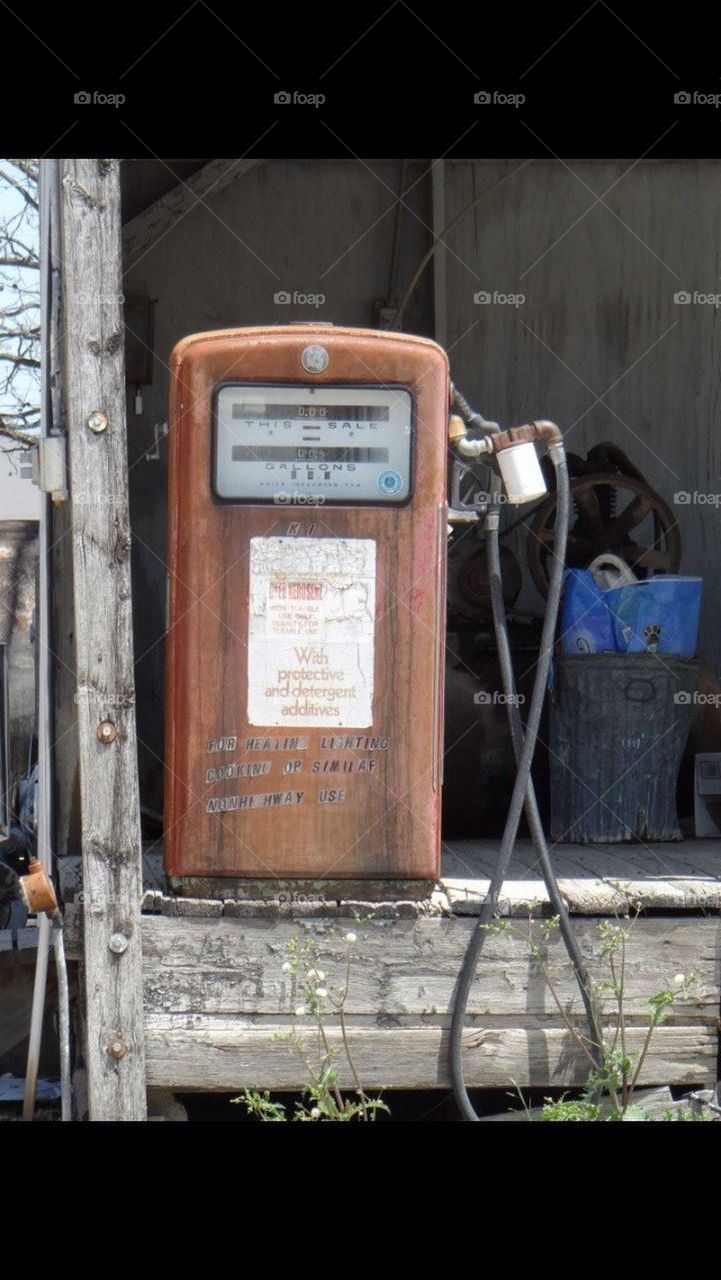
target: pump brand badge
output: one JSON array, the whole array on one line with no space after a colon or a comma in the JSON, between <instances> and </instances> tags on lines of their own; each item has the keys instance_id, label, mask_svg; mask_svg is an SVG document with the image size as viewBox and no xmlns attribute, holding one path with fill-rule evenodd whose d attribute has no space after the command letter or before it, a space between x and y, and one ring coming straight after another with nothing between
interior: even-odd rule
<instances>
[{"instance_id":1,"label":"pump brand badge","mask_svg":"<svg viewBox=\"0 0 721 1280\"><path fill-rule=\"evenodd\" d=\"M255 537L250 540L250 593L248 661L248 720L253 726L371 727L373 694L376 543L371 539Z\"/></svg>"}]
</instances>

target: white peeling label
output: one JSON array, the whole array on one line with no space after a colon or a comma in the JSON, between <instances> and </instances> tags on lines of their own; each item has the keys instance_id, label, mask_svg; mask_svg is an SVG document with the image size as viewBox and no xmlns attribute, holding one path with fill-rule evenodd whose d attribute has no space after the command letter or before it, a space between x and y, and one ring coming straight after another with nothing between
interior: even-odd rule
<instances>
[{"instance_id":1,"label":"white peeling label","mask_svg":"<svg viewBox=\"0 0 721 1280\"><path fill-rule=\"evenodd\" d=\"M253 726L371 727L374 665L375 577L376 544L373 539L255 537L250 540L250 593L248 661L248 720Z\"/></svg>"}]
</instances>

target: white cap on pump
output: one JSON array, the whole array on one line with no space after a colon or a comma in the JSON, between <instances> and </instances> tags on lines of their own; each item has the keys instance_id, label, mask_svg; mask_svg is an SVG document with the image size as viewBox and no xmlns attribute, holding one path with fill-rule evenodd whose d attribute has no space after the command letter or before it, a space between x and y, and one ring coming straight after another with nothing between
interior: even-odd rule
<instances>
[{"instance_id":1,"label":"white cap on pump","mask_svg":"<svg viewBox=\"0 0 721 1280\"><path fill-rule=\"evenodd\" d=\"M534 444L526 441L497 451L496 457L505 489L508 502L512 504L521 504L529 502L544 495L547 489Z\"/></svg>"}]
</instances>

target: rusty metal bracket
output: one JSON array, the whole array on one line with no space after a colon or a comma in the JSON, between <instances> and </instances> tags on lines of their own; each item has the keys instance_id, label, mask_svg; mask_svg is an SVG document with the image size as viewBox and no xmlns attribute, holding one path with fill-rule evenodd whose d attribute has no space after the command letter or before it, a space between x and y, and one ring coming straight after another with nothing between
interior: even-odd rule
<instances>
[{"instance_id":1,"label":"rusty metal bracket","mask_svg":"<svg viewBox=\"0 0 721 1280\"><path fill-rule=\"evenodd\" d=\"M28 911L34 914L48 913L53 916L58 910L58 904L54 889L47 873L41 862L36 859L30 859L27 873L19 878L20 891L24 903Z\"/></svg>"}]
</instances>

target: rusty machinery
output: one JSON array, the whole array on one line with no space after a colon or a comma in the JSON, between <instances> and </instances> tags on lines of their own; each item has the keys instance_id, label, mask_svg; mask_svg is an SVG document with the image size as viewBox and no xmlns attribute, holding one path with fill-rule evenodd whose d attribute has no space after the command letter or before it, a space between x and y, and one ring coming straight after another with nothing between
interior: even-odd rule
<instances>
[{"instance_id":1,"label":"rusty machinery","mask_svg":"<svg viewBox=\"0 0 721 1280\"><path fill-rule=\"evenodd\" d=\"M622 557L641 580L653 573L677 574L681 560L681 539L677 521L664 499L649 485L642 473L617 445L606 442L595 445L584 459L571 453L568 458L572 507L565 561L570 568L585 568L601 553L612 552ZM528 523L529 535L527 546L528 564L532 579L540 594L545 597L548 589L550 556L555 534L556 495L553 490L537 507ZM552 479L546 467L546 473L553 489Z\"/></svg>"}]
</instances>

